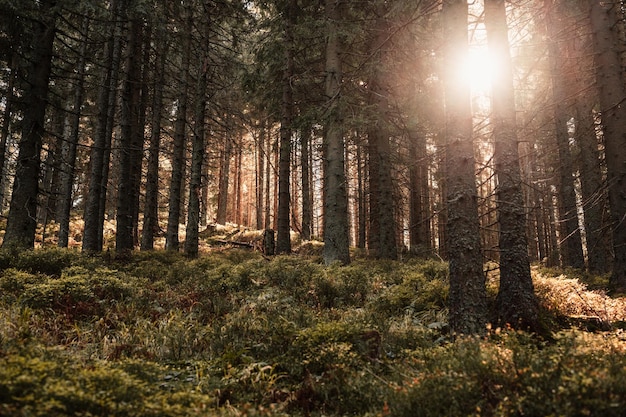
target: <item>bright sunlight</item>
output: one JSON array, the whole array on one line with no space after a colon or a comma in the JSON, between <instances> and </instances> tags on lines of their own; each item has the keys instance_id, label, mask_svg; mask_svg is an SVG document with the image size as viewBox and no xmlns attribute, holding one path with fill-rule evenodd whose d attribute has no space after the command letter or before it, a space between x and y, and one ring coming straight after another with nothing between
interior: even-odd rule
<instances>
[{"instance_id":1,"label":"bright sunlight","mask_svg":"<svg viewBox=\"0 0 626 417\"><path fill-rule=\"evenodd\" d=\"M471 47L462 67L463 74L461 75L466 82L470 84L473 95L490 95L492 81L499 76L501 70L501 66L497 59L491 54L485 46L474 46Z\"/></svg>"}]
</instances>

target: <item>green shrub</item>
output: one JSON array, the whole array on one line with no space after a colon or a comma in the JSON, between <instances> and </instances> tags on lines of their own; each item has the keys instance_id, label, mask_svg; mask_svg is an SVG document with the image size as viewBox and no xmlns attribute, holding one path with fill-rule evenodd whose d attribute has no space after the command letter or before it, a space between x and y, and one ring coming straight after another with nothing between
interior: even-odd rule
<instances>
[{"instance_id":1,"label":"green shrub","mask_svg":"<svg viewBox=\"0 0 626 417\"><path fill-rule=\"evenodd\" d=\"M39 273L51 276L60 276L64 268L66 268L80 261L81 255L77 250L58 248L48 248L44 249L21 251L14 262L13 267L33 273Z\"/></svg>"}]
</instances>

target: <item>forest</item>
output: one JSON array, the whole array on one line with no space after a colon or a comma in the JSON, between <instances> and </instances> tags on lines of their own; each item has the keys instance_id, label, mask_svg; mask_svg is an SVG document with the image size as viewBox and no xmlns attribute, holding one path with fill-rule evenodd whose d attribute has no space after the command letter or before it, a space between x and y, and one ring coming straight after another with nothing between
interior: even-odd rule
<instances>
[{"instance_id":1,"label":"forest","mask_svg":"<svg viewBox=\"0 0 626 417\"><path fill-rule=\"evenodd\" d=\"M578 0L319 0L0 0L0 416L341 415L395 416L488 415L622 416L626 405L626 77L626 6L622 1Z\"/></svg>"}]
</instances>

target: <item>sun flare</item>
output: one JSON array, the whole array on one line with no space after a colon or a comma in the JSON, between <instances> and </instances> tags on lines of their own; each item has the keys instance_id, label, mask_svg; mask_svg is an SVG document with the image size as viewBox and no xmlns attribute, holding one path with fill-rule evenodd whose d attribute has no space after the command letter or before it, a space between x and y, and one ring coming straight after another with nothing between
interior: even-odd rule
<instances>
[{"instance_id":1,"label":"sun flare","mask_svg":"<svg viewBox=\"0 0 626 417\"><path fill-rule=\"evenodd\" d=\"M489 95L492 87L492 82L498 77L501 72L501 66L496 58L490 53L486 47L472 47L469 51L462 65L462 73L461 77L469 84L472 90L473 94L482 95Z\"/></svg>"}]
</instances>

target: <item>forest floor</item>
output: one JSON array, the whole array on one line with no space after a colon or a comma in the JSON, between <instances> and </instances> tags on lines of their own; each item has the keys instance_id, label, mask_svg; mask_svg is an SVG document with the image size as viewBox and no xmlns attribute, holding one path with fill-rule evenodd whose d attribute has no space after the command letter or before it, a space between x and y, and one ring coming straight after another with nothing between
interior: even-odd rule
<instances>
[{"instance_id":1,"label":"forest floor","mask_svg":"<svg viewBox=\"0 0 626 417\"><path fill-rule=\"evenodd\" d=\"M532 269L544 319L555 332L549 340L511 329L489 329L484 337L452 338L447 328L447 264L433 260L374 261L357 257L349 267L324 266L310 243L305 254L268 258L253 250L218 246L204 252L200 258L191 261L180 254L161 251L135 253L126 262L116 262L113 252L90 258L75 250L43 249L16 254L0 252L0 416L251 416L255 415L464 416L622 416L626 407L626 299L610 297L602 291L607 278L539 268ZM497 275L491 273L488 281L490 302L496 298Z\"/></svg>"}]
</instances>

